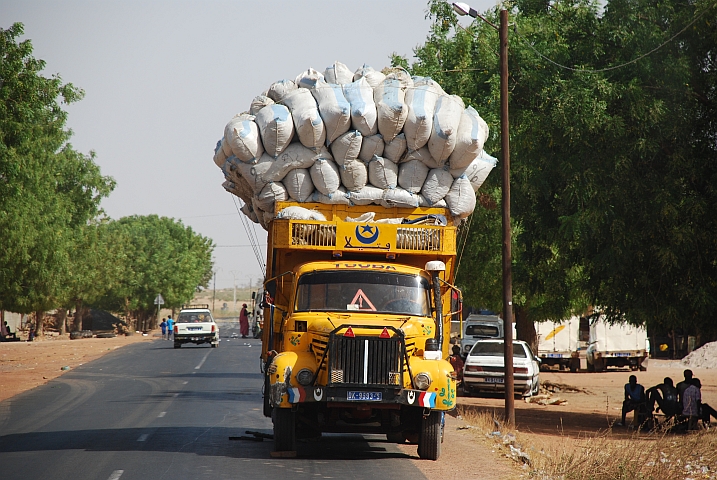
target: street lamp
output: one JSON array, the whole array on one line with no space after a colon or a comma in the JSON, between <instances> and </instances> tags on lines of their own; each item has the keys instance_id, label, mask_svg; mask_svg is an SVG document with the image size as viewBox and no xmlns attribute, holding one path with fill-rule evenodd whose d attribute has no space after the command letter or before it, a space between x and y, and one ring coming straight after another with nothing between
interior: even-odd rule
<instances>
[{"instance_id":1,"label":"street lamp","mask_svg":"<svg viewBox=\"0 0 717 480\"><path fill-rule=\"evenodd\" d=\"M479 18L494 28L499 31L500 45L500 88L501 122L502 176L502 244L503 302L504 338L505 394L505 415L507 423L512 426L515 420L514 413L514 396L513 359L512 345L513 341L512 328L513 319L512 308L512 279L511 266L512 262L511 243L510 208L510 164L509 141L508 98L508 11L503 8L500 12L500 23L498 27L479 14L476 10L461 2L452 3L454 11L461 16L467 15L475 18Z\"/></svg>"}]
</instances>

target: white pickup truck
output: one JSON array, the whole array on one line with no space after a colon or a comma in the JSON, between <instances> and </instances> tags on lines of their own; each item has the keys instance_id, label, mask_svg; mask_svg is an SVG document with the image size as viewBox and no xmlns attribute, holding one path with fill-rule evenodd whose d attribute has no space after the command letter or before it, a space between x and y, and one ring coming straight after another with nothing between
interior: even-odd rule
<instances>
[{"instance_id":1,"label":"white pickup truck","mask_svg":"<svg viewBox=\"0 0 717 480\"><path fill-rule=\"evenodd\" d=\"M183 305L174 325L174 348L180 348L182 344L187 343L201 344L205 343L209 343L212 348L217 348L219 341L219 329L213 318L209 309L209 305L203 304L198 305Z\"/></svg>"}]
</instances>

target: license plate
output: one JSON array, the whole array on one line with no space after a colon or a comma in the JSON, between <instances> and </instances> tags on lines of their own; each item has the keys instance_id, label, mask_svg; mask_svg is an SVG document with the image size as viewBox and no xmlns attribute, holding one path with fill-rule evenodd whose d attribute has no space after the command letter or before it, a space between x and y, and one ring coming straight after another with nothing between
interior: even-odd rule
<instances>
[{"instance_id":1,"label":"license plate","mask_svg":"<svg viewBox=\"0 0 717 480\"><path fill-rule=\"evenodd\" d=\"M487 383L500 383L500 384L504 383L504 378L502 377L487 377L483 380Z\"/></svg>"},{"instance_id":2,"label":"license plate","mask_svg":"<svg viewBox=\"0 0 717 480\"><path fill-rule=\"evenodd\" d=\"M348 391L347 394L347 400L352 401L382 401L382 392L368 392Z\"/></svg>"},{"instance_id":3,"label":"license plate","mask_svg":"<svg viewBox=\"0 0 717 480\"><path fill-rule=\"evenodd\" d=\"M630 353L618 352L620 353L614 353L614 356L619 357L629 357L630 355Z\"/></svg>"},{"instance_id":4,"label":"license plate","mask_svg":"<svg viewBox=\"0 0 717 480\"><path fill-rule=\"evenodd\" d=\"M187 330L190 331L201 331L202 329L202 327L188 327Z\"/></svg>"},{"instance_id":5,"label":"license plate","mask_svg":"<svg viewBox=\"0 0 717 480\"><path fill-rule=\"evenodd\" d=\"M562 358L562 354L554 353L550 353L546 355L548 356L546 357L551 358Z\"/></svg>"}]
</instances>

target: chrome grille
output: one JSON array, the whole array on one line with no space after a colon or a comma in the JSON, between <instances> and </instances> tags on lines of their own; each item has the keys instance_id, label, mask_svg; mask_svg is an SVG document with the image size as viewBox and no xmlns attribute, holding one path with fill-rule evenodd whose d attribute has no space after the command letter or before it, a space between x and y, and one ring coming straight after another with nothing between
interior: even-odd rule
<instances>
[{"instance_id":1,"label":"chrome grille","mask_svg":"<svg viewBox=\"0 0 717 480\"><path fill-rule=\"evenodd\" d=\"M396 241L397 249L427 251L436 251L440 250L440 230L435 228L417 228L398 228Z\"/></svg>"},{"instance_id":2,"label":"chrome grille","mask_svg":"<svg viewBox=\"0 0 717 480\"><path fill-rule=\"evenodd\" d=\"M362 385L399 385L401 380L401 374L403 367L403 360L401 354L401 341L396 338L360 337L351 337L337 336L332 339L329 354L329 363L332 383L338 383ZM335 381L335 372L343 372L341 381Z\"/></svg>"}]
</instances>

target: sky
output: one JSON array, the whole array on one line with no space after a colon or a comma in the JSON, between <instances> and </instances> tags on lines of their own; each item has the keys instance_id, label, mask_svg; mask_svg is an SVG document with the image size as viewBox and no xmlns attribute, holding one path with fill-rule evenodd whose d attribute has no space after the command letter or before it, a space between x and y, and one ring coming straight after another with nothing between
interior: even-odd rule
<instances>
[{"instance_id":1,"label":"sky","mask_svg":"<svg viewBox=\"0 0 717 480\"><path fill-rule=\"evenodd\" d=\"M102 173L116 179L117 187L100 205L110 218L154 214L178 219L198 233L214 240L216 288L255 285L264 277L260 266L266 253L266 231L252 223L248 234L237 210L232 196L222 188L223 174L212 161L215 144L223 134L224 126L235 114L248 110L251 100L279 79L293 78L311 66L321 72L338 59L353 71L365 63L379 70L389 65L392 52L413 59L413 49L425 41L430 27L425 0L294 1L79 0L0 0L0 28L7 29L14 21L24 23L25 34L20 40L31 39L35 58L46 61L45 76L57 75L85 91L84 100L67 106L69 128L73 129L72 145L83 154L95 150ZM468 2L480 12L496 5L494 0ZM259 259L253 250L249 234L259 239Z\"/></svg>"}]
</instances>

